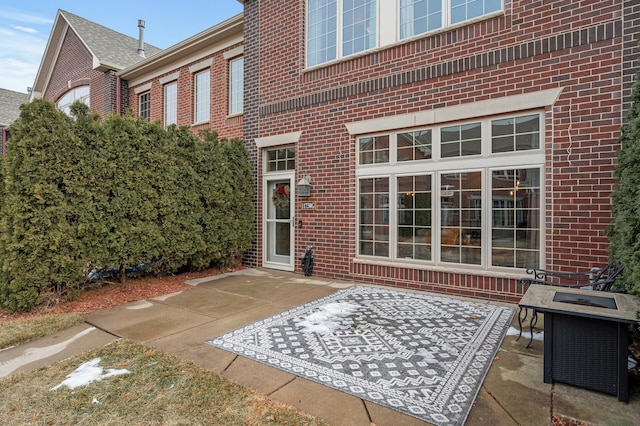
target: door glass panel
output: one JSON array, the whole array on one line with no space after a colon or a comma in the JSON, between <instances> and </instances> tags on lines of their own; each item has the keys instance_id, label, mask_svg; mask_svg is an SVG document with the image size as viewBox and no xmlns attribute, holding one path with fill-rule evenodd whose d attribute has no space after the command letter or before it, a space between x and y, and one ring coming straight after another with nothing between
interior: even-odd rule
<instances>
[{"instance_id":1,"label":"door glass panel","mask_svg":"<svg viewBox=\"0 0 640 426\"><path fill-rule=\"evenodd\" d=\"M291 214L292 210L291 201L291 181L288 179L268 182L267 225L266 243L267 255L267 262L281 263L287 265L291 264Z\"/></svg>"}]
</instances>

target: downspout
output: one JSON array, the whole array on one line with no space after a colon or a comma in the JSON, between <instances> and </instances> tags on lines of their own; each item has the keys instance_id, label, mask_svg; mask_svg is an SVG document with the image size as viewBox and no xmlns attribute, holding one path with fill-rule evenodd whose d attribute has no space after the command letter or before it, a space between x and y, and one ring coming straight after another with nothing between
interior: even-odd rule
<instances>
[{"instance_id":1,"label":"downspout","mask_svg":"<svg viewBox=\"0 0 640 426\"><path fill-rule=\"evenodd\" d=\"M116 82L116 113L117 115L121 115L121 78L118 74Z\"/></svg>"}]
</instances>

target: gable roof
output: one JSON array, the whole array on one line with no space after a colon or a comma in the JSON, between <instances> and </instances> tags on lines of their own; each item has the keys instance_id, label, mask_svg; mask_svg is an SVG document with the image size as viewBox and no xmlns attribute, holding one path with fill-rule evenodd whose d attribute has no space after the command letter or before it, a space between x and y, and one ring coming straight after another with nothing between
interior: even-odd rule
<instances>
[{"instance_id":1,"label":"gable roof","mask_svg":"<svg viewBox=\"0 0 640 426\"><path fill-rule=\"evenodd\" d=\"M8 127L19 117L20 111L19 106L28 101L28 94L22 93L0 88L0 127Z\"/></svg>"},{"instance_id":2,"label":"gable roof","mask_svg":"<svg viewBox=\"0 0 640 426\"><path fill-rule=\"evenodd\" d=\"M58 11L66 20L79 37L94 56L94 68L100 68L96 64L96 58L99 65L108 69L121 70L144 59L138 53L138 40L100 25L63 10ZM145 42L145 55L150 56L162 50Z\"/></svg>"},{"instance_id":3,"label":"gable roof","mask_svg":"<svg viewBox=\"0 0 640 426\"><path fill-rule=\"evenodd\" d=\"M144 59L138 53L138 39L120 33L66 11L59 9L51 31L32 91L32 97L40 96L45 90L49 81L65 36L68 30L74 31L93 57L93 68L102 71L112 70L119 71ZM150 56L162 50L145 42L144 47L146 56Z\"/></svg>"}]
</instances>

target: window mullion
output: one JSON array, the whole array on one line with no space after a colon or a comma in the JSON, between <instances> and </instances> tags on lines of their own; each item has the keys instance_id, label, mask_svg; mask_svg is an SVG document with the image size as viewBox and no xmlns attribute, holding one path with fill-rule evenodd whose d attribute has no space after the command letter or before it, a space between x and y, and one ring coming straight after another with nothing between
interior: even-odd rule
<instances>
[{"instance_id":1,"label":"window mullion","mask_svg":"<svg viewBox=\"0 0 640 426\"><path fill-rule=\"evenodd\" d=\"M343 58L343 21L344 23L343 17L344 11L343 0L336 0L336 8L337 6L336 15L336 58Z\"/></svg>"},{"instance_id":2,"label":"window mullion","mask_svg":"<svg viewBox=\"0 0 640 426\"><path fill-rule=\"evenodd\" d=\"M482 213L481 226L482 226L481 239L482 265L486 268L492 265L491 259L492 259L493 244L492 240L493 226L493 198L492 175L491 169L483 169L483 184L481 200L482 204L481 215Z\"/></svg>"},{"instance_id":3,"label":"window mullion","mask_svg":"<svg viewBox=\"0 0 640 426\"><path fill-rule=\"evenodd\" d=\"M397 179L395 174L391 174L389 177L389 257L393 260L397 259L397 245L398 239L397 235L398 231L398 221L397 217L398 213L398 199Z\"/></svg>"},{"instance_id":4,"label":"window mullion","mask_svg":"<svg viewBox=\"0 0 640 426\"><path fill-rule=\"evenodd\" d=\"M433 201L432 205L436 207L432 215L432 259L435 264L441 264L441 246L440 231L442 220L442 172L437 172L434 177L435 183L433 194Z\"/></svg>"}]
</instances>

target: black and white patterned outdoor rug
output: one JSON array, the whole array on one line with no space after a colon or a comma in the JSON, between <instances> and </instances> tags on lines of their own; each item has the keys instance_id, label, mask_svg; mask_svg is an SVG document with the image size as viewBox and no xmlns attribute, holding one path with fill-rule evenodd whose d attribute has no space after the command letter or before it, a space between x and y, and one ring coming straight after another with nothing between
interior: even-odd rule
<instances>
[{"instance_id":1,"label":"black and white patterned outdoor rug","mask_svg":"<svg viewBox=\"0 0 640 426\"><path fill-rule=\"evenodd\" d=\"M272 366L299 376L407 414L437 425L462 425L466 419L488 370L514 314L514 309L487 303L476 303L433 295L362 286L353 286L207 341L206 343Z\"/></svg>"}]
</instances>

